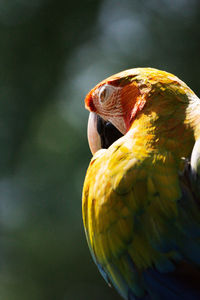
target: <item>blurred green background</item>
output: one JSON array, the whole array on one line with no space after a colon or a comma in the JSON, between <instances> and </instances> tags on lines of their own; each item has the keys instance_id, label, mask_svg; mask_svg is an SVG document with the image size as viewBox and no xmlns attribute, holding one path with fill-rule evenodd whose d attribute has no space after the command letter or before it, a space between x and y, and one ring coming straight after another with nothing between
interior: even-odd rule
<instances>
[{"instance_id":1,"label":"blurred green background","mask_svg":"<svg viewBox=\"0 0 200 300\"><path fill-rule=\"evenodd\" d=\"M0 0L0 122L0 225L1 230L0 249L0 300L109 300L120 299L114 290L109 288L101 277L92 261L86 242L81 218L81 192L85 174L91 155L88 147L86 132L88 112L84 108L84 96L98 82L108 76L125 69L141 66L158 68L174 73L184 81L199 95L200 91L200 0L151 0L147 1L121 0L85 0L80 1L54 0Z\"/></svg>"}]
</instances>

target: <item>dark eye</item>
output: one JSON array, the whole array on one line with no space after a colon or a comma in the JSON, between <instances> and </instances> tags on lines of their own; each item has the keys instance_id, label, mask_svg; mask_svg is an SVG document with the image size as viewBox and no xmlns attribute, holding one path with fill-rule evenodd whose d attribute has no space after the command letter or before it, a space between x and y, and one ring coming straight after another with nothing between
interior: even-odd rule
<instances>
[{"instance_id":1,"label":"dark eye","mask_svg":"<svg viewBox=\"0 0 200 300\"><path fill-rule=\"evenodd\" d=\"M106 90L106 87L104 86L102 87L101 88L99 92L99 99L102 104L106 99L106 94L108 94Z\"/></svg>"},{"instance_id":2,"label":"dark eye","mask_svg":"<svg viewBox=\"0 0 200 300\"><path fill-rule=\"evenodd\" d=\"M99 90L99 100L101 104L103 104L112 97L114 90L115 92L115 87L111 86L111 85L106 84L102 86L101 86Z\"/></svg>"}]
</instances>

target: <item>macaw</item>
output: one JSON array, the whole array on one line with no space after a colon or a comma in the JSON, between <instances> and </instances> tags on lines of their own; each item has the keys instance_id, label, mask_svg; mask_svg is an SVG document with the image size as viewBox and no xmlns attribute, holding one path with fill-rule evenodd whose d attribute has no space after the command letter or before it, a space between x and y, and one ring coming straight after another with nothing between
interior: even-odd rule
<instances>
[{"instance_id":1,"label":"macaw","mask_svg":"<svg viewBox=\"0 0 200 300\"><path fill-rule=\"evenodd\" d=\"M135 68L118 73L104 80L95 86L88 94L85 99L85 104L90 113L88 124L88 136L90 148L93 155L84 181L82 208L84 226L88 243L93 259L107 283L115 287L119 293L124 299L153 300L195 300L200 299L200 100L190 88L182 81L172 74L152 68Z\"/></svg>"}]
</instances>

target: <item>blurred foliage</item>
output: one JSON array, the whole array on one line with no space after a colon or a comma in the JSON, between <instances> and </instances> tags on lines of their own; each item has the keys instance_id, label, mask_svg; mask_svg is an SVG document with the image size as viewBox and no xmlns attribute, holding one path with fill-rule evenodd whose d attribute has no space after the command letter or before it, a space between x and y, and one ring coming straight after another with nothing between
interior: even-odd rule
<instances>
[{"instance_id":1,"label":"blurred foliage","mask_svg":"<svg viewBox=\"0 0 200 300\"><path fill-rule=\"evenodd\" d=\"M41 0L30 1L22 0L0 0L0 35L1 39L0 56L0 89L1 93L0 112L0 209L1 236L0 262L0 299L11 300L55 300L105 300L120 299L114 290L109 288L101 277L91 259L84 235L81 214L81 190L87 166L91 157L87 143L86 130L88 113L84 109L84 96L97 82L112 74L128 68L143 66L151 66L172 72L188 84L196 93L200 94L199 76L200 64L199 56L200 46L200 2L196 0L153 0L145 1L123 0L85 1Z\"/></svg>"}]
</instances>

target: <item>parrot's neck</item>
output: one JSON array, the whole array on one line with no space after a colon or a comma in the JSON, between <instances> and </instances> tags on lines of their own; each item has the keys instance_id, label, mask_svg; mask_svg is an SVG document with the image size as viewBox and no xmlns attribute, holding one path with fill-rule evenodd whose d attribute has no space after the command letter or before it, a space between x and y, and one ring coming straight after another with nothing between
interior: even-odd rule
<instances>
[{"instance_id":1,"label":"parrot's neck","mask_svg":"<svg viewBox=\"0 0 200 300\"><path fill-rule=\"evenodd\" d=\"M133 122L127 134L132 140L134 144L134 151L137 149L144 152L148 155L152 153L171 152L178 159L185 157L190 157L192 149L196 139L200 138L200 99L190 90L185 98L183 99L174 100L174 98L160 99L156 97L151 99Z\"/></svg>"},{"instance_id":2,"label":"parrot's neck","mask_svg":"<svg viewBox=\"0 0 200 300\"><path fill-rule=\"evenodd\" d=\"M148 156L152 154L159 153L166 153L170 152L179 160L183 157L189 157L191 153L194 143L194 131L192 127L188 123L186 119L185 114L179 116L171 117L169 115L165 118L156 111L152 111L147 113L142 113L133 123L127 135L134 142L133 149L142 155L144 154Z\"/></svg>"}]
</instances>

